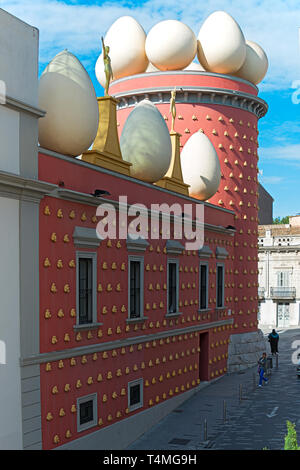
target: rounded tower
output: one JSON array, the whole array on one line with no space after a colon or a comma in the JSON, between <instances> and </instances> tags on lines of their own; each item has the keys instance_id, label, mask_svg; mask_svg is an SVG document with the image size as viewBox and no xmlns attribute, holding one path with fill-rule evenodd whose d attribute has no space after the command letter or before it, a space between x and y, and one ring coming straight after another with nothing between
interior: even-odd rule
<instances>
[{"instance_id":1,"label":"rounded tower","mask_svg":"<svg viewBox=\"0 0 300 470\"><path fill-rule=\"evenodd\" d=\"M257 330L258 293L257 248L258 221L258 120L266 114L268 108L266 103L258 97L258 88L248 81L232 76L199 71L185 70L169 72L154 72L135 75L114 81L110 86L109 93L119 100L117 116L119 135L128 116L135 105L144 99L148 99L157 106L170 130L172 118L169 112L171 92L176 86L176 113L175 130L181 134L181 149L185 144L190 136L201 129L209 138L217 151L221 167L221 180L218 191L208 202L235 211L235 227L233 265L233 279L234 305L235 333L242 333Z\"/></svg>"}]
</instances>

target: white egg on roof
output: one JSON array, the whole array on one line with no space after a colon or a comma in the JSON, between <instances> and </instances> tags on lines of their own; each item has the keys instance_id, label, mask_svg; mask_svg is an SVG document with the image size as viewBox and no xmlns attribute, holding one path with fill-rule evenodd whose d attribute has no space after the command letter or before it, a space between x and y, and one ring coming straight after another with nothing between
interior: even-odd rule
<instances>
[{"instance_id":1,"label":"white egg on roof","mask_svg":"<svg viewBox=\"0 0 300 470\"><path fill-rule=\"evenodd\" d=\"M206 70L212 72L226 74L232 73L240 69L246 57L246 45L243 33L236 21L227 13L223 11L216 11L207 18L200 29L198 37L198 49L197 53L199 61Z\"/></svg>"},{"instance_id":2,"label":"white egg on roof","mask_svg":"<svg viewBox=\"0 0 300 470\"><path fill-rule=\"evenodd\" d=\"M39 83L39 107L47 112L45 117L39 119L39 142L40 146L59 153L73 156L77 156L88 149L93 142L97 133L99 116L97 99L93 85L89 76L82 64L74 55L66 50L64 50L55 56L45 69L40 78Z\"/></svg>"},{"instance_id":3,"label":"white egg on roof","mask_svg":"<svg viewBox=\"0 0 300 470\"><path fill-rule=\"evenodd\" d=\"M123 159L133 164L130 169L131 176L150 183L154 183L163 177L166 173L170 165L171 159L171 142L168 128L162 116L156 107L148 100L143 100L130 113L124 125L120 140L120 146Z\"/></svg>"},{"instance_id":4,"label":"white egg on roof","mask_svg":"<svg viewBox=\"0 0 300 470\"><path fill-rule=\"evenodd\" d=\"M145 72L148 65L148 60L145 51L145 47L146 33L140 24L132 16L122 16L115 21L108 30L104 40L105 45L110 47L109 56L111 60L111 65L113 73L113 80L132 75ZM106 82L103 59L103 53L101 53L96 63L95 70L96 76L100 84L104 87Z\"/></svg>"},{"instance_id":5,"label":"white egg on roof","mask_svg":"<svg viewBox=\"0 0 300 470\"><path fill-rule=\"evenodd\" d=\"M172 70L179 70L183 69L191 63L195 56L197 51L197 40L195 35L191 29L188 26L181 22L176 20L166 20L156 24L149 32L146 39L146 43L145 47L147 56L149 60L154 66L163 71Z\"/></svg>"},{"instance_id":6,"label":"white egg on roof","mask_svg":"<svg viewBox=\"0 0 300 470\"><path fill-rule=\"evenodd\" d=\"M213 196L217 191L220 183L221 175L220 162L216 151L213 145L207 136L203 132L197 131L188 140L184 146L181 153L181 162L183 178L184 182L190 185L189 192L190 195L204 201Z\"/></svg>"},{"instance_id":7,"label":"white egg on roof","mask_svg":"<svg viewBox=\"0 0 300 470\"><path fill-rule=\"evenodd\" d=\"M249 81L255 84L260 83L266 75L268 68L268 59L266 54L264 50L255 42L247 40L246 43L246 57L244 62L242 66L234 75Z\"/></svg>"}]
</instances>

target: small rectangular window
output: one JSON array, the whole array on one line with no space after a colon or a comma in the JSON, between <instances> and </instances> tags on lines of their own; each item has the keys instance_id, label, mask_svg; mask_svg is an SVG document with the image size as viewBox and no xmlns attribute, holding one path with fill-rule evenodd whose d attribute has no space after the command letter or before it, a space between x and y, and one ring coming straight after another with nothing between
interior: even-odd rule
<instances>
[{"instance_id":1,"label":"small rectangular window","mask_svg":"<svg viewBox=\"0 0 300 470\"><path fill-rule=\"evenodd\" d=\"M217 288L217 295L216 304L217 308L225 307L224 306L224 266L222 265L217 265L217 282L216 280Z\"/></svg>"},{"instance_id":2,"label":"small rectangular window","mask_svg":"<svg viewBox=\"0 0 300 470\"><path fill-rule=\"evenodd\" d=\"M130 411L133 411L143 406L143 379L138 379L128 384L128 407Z\"/></svg>"},{"instance_id":3,"label":"small rectangular window","mask_svg":"<svg viewBox=\"0 0 300 470\"><path fill-rule=\"evenodd\" d=\"M208 308L208 265L206 264L202 264L201 263L199 273L200 271L200 280L199 278L200 284L200 297L199 306L200 310L203 310Z\"/></svg>"},{"instance_id":4,"label":"small rectangular window","mask_svg":"<svg viewBox=\"0 0 300 470\"><path fill-rule=\"evenodd\" d=\"M83 425L92 421L93 421L93 400L90 400L86 402L81 404L80 405L80 425Z\"/></svg>"},{"instance_id":5,"label":"small rectangular window","mask_svg":"<svg viewBox=\"0 0 300 470\"><path fill-rule=\"evenodd\" d=\"M78 252L76 254L76 275L77 279L76 284L76 308L77 314L76 327L86 327L83 325L89 325L96 324L97 320L97 254L93 252Z\"/></svg>"},{"instance_id":6,"label":"small rectangular window","mask_svg":"<svg viewBox=\"0 0 300 470\"><path fill-rule=\"evenodd\" d=\"M78 432L83 431L89 428L97 425L97 394L91 394L77 399L77 428Z\"/></svg>"},{"instance_id":7,"label":"small rectangular window","mask_svg":"<svg viewBox=\"0 0 300 470\"><path fill-rule=\"evenodd\" d=\"M177 273L178 271L176 262L168 262L168 313L176 313L178 310L178 275Z\"/></svg>"},{"instance_id":8,"label":"small rectangular window","mask_svg":"<svg viewBox=\"0 0 300 470\"><path fill-rule=\"evenodd\" d=\"M130 387L130 406L134 406L140 403L141 399L141 395L140 384L137 384Z\"/></svg>"}]
</instances>

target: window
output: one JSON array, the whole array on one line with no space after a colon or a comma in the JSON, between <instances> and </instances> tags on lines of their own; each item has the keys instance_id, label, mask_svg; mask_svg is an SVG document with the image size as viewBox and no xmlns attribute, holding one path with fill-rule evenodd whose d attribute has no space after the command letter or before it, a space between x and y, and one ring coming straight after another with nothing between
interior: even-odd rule
<instances>
[{"instance_id":1,"label":"window","mask_svg":"<svg viewBox=\"0 0 300 470\"><path fill-rule=\"evenodd\" d=\"M92 315L93 311L92 300L92 259L88 258L80 258L79 261L79 324L92 323Z\"/></svg>"},{"instance_id":2,"label":"window","mask_svg":"<svg viewBox=\"0 0 300 470\"><path fill-rule=\"evenodd\" d=\"M84 325L90 325L96 323L97 319L97 304L96 273L97 253L77 252L76 256L77 276L77 326Z\"/></svg>"},{"instance_id":3,"label":"window","mask_svg":"<svg viewBox=\"0 0 300 470\"><path fill-rule=\"evenodd\" d=\"M128 384L128 407L130 411L133 411L143 406L143 379L140 379L133 381Z\"/></svg>"},{"instance_id":4,"label":"window","mask_svg":"<svg viewBox=\"0 0 300 470\"><path fill-rule=\"evenodd\" d=\"M87 401L87 402L80 404L80 425L83 425L93 421L93 400L92 400Z\"/></svg>"},{"instance_id":5,"label":"window","mask_svg":"<svg viewBox=\"0 0 300 470\"><path fill-rule=\"evenodd\" d=\"M129 258L129 318L134 319L143 317L143 259L137 258Z\"/></svg>"},{"instance_id":6,"label":"window","mask_svg":"<svg viewBox=\"0 0 300 470\"><path fill-rule=\"evenodd\" d=\"M200 268L199 270L200 276L199 283L200 287L199 294L200 299L199 302L199 310L203 310L208 308L208 265L206 264L200 264Z\"/></svg>"},{"instance_id":7,"label":"window","mask_svg":"<svg viewBox=\"0 0 300 470\"><path fill-rule=\"evenodd\" d=\"M89 428L97 425L97 394L94 394L83 397L77 399L77 426L78 432L85 430Z\"/></svg>"},{"instance_id":8,"label":"window","mask_svg":"<svg viewBox=\"0 0 300 470\"><path fill-rule=\"evenodd\" d=\"M285 271L282 271L277 273L277 287L288 287L289 285L289 272Z\"/></svg>"},{"instance_id":9,"label":"window","mask_svg":"<svg viewBox=\"0 0 300 470\"><path fill-rule=\"evenodd\" d=\"M178 263L175 259L174 261L170 260L169 262L168 260L168 313L170 314L179 312L178 311L178 281L179 283L178 274Z\"/></svg>"},{"instance_id":10,"label":"window","mask_svg":"<svg viewBox=\"0 0 300 470\"><path fill-rule=\"evenodd\" d=\"M220 308L224 307L224 265L217 264L217 277L216 284L217 288L216 297L216 308Z\"/></svg>"}]
</instances>

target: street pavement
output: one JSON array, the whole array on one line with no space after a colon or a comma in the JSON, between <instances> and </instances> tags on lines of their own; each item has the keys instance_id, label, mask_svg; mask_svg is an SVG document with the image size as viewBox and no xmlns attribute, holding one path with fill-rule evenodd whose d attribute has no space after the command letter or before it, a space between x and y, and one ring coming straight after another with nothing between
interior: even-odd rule
<instances>
[{"instance_id":1,"label":"street pavement","mask_svg":"<svg viewBox=\"0 0 300 470\"><path fill-rule=\"evenodd\" d=\"M224 376L206 386L172 412L126 449L129 450L261 450L265 448L272 450L282 450L284 446L284 438L286 434L286 421L295 422L300 444L300 380L296 375L296 366L292 361L292 355L296 350L291 347L296 345L300 353L300 329L277 330L280 336L279 344L278 369L274 358L268 384L259 389L257 367L252 368L242 373L237 373ZM269 354L269 343L267 343L267 353Z\"/></svg>"}]
</instances>

